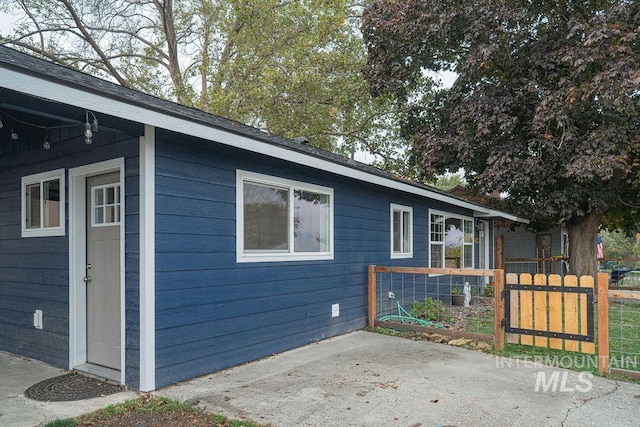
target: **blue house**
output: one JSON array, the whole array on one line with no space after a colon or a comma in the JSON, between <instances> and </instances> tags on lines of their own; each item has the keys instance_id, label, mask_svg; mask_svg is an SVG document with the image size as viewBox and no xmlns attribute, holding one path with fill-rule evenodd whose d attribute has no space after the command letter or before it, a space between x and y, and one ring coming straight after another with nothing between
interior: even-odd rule
<instances>
[{"instance_id":1,"label":"blue house","mask_svg":"<svg viewBox=\"0 0 640 427\"><path fill-rule=\"evenodd\" d=\"M455 197L423 185L402 180L381 170L228 120L147 95L0 46L0 349L62 367L102 375L139 390L150 390L364 327L367 314L367 265L485 268L493 265L492 221L497 218L518 221L515 217ZM445 244L456 233L460 254L453 259L445 256Z\"/></svg>"}]
</instances>

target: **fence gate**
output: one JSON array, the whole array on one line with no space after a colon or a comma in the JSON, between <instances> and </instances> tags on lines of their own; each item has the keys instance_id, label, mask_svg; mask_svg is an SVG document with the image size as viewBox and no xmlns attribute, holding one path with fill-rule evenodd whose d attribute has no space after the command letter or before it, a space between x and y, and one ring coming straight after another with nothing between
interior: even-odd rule
<instances>
[{"instance_id":1,"label":"fence gate","mask_svg":"<svg viewBox=\"0 0 640 427\"><path fill-rule=\"evenodd\" d=\"M505 316L503 322L504 329L507 334L506 342L511 343L593 354L596 352L594 328L594 278L590 276L565 276L564 280L560 275L524 274L519 275L510 273L506 275L504 297L504 306Z\"/></svg>"}]
</instances>

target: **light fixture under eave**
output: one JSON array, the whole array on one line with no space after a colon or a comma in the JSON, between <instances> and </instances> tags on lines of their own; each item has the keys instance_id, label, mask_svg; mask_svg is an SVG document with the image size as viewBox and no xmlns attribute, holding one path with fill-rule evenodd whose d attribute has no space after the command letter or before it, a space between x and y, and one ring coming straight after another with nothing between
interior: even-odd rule
<instances>
[{"instance_id":1,"label":"light fixture under eave","mask_svg":"<svg viewBox=\"0 0 640 427\"><path fill-rule=\"evenodd\" d=\"M86 120L84 124L84 129L85 143L88 145L92 143L93 132L97 132L99 130L98 121L95 115L91 111L86 111ZM93 120L90 124L89 119L89 113L93 118Z\"/></svg>"},{"instance_id":2,"label":"light fixture under eave","mask_svg":"<svg viewBox=\"0 0 640 427\"><path fill-rule=\"evenodd\" d=\"M91 124L87 121L84 125L85 128L84 133L85 139L85 143L89 145L90 144L92 143L92 138L93 134L91 128Z\"/></svg>"}]
</instances>

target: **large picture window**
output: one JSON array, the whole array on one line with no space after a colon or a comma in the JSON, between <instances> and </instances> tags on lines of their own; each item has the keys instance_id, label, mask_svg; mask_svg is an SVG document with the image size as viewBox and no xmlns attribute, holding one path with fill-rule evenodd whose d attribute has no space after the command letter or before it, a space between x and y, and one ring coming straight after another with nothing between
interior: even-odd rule
<instances>
[{"instance_id":1,"label":"large picture window","mask_svg":"<svg viewBox=\"0 0 640 427\"><path fill-rule=\"evenodd\" d=\"M391 204L391 258L410 258L413 254L412 250L413 244L413 209L410 207Z\"/></svg>"},{"instance_id":2,"label":"large picture window","mask_svg":"<svg viewBox=\"0 0 640 427\"><path fill-rule=\"evenodd\" d=\"M430 268L473 268L473 220L469 218L455 216L445 213L431 212L430 217Z\"/></svg>"},{"instance_id":3,"label":"large picture window","mask_svg":"<svg viewBox=\"0 0 640 427\"><path fill-rule=\"evenodd\" d=\"M316 259L333 259L333 189L242 171L237 172L237 226L238 262Z\"/></svg>"},{"instance_id":4,"label":"large picture window","mask_svg":"<svg viewBox=\"0 0 640 427\"><path fill-rule=\"evenodd\" d=\"M23 177L21 181L22 206L21 210L22 224L22 237L36 237L65 235L64 225L65 217L65 192L64 169Z\"/></svg>"}]
</instances>

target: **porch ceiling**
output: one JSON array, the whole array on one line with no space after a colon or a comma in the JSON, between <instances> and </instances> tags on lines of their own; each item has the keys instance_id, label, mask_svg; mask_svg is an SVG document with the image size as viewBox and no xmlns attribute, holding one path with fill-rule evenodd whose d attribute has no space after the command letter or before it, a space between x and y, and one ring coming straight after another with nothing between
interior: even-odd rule
<instances>
[{"instance_id":1,"label":"porch ceiling","mask_svg":"<svg viewBox=\"0 0 640 427\"><path fill-rule=\"evenodd\" d=\"M47 127L67 125L76 123L80 124L85 121L86 109L61 102L57 102L5 88L0 88L0 115L4 114L35 125ZM100 128L106 130L129 134L133 136L139 136L144 134L144 126L136 122L103 114L96 113ZM4 126L11 126L11 120Z\"/></svg>"}]
</instances>

